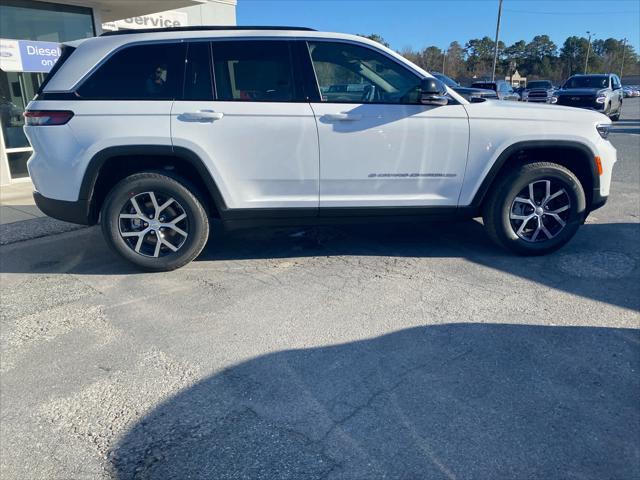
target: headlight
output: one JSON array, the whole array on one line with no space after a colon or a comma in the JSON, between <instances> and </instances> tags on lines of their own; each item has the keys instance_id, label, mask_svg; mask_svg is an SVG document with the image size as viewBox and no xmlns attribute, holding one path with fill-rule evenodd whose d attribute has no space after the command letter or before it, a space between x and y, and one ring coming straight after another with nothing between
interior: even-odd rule
<instances>
[{"instance_id":1,"label":"headlight","mask_svg":"<svg viewBox=\"0 0 640 480\"><path fill-rule=\"evenodd\" d=\"M596 103L600 104L604 104L606 100L606 96L598 96L596 99Z\"/></svg>"},{"instance_id":2,"label":"headlight","mask_svg":"<svg viewBox=\"0 0 640 480\"><path fill-rule=\"evenodd\" d=\"M522 92L522 98L525 99L523 98L528 98L529 93L527 91L523 91L525 92Z\"/></svg>"},{"instance_id":3,"label":"headlight","mask_svg":"<svg viewBox=\"0 0 640 480\"><path fill-rule=\"evenodd\" d=\"M549 103L554 104L558 102L558 97L556 96L552 96Z\"/></svg>"},{"instance_id":4,"label":"headlight","mask_svg":"<svg viewBox=\"0 0 640 480\"><path fill-rule=\"evenodd\" d=\"M597 124L596 128L598 132L603 139L607 139L609 135L611 127L611 124Z\"/></svg>"}]
</instances>

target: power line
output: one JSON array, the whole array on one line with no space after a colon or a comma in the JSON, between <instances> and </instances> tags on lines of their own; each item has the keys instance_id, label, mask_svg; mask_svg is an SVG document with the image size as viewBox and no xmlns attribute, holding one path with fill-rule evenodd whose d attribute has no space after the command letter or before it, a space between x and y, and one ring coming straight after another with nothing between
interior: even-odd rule
<instances>
[{"instance_id":1,"label":"power line","mask_svg":"<svg viewBox=\"0 0 640 480\"><path fill-rule=\"evenodd\" d=\"M534 11L520 10L504 9L505 12L514 13L518 13L538 15L569 15L573 16L588 15L602 15L602 12L566 12ZM637 10L633 11L616 11L616 14L633 14L640 15L640 11Z\"/></svg>"}]
</instances>

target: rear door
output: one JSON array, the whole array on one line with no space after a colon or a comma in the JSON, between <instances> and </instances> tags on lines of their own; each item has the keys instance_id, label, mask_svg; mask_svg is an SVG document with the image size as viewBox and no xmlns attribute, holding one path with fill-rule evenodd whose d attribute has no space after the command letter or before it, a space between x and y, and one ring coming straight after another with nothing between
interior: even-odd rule
<instances>
[{"instance_id":1,"label":"rear door","mask_svg":"<svg viewBox=\"0 0 640 480\"><path fill-rule=\"evenodd\" d=\"M230 214L261 214L270 209L296 208L298 214L316 214L319 200L319 157L317 133L313 113L301 90L301 83L296 77L292 42L275 39L235 39L189 43L184 95L182 99L175 102L171 114L172 139L174 146L188 148L204 159L224 199Z\"/></svg>"}]
</instances>

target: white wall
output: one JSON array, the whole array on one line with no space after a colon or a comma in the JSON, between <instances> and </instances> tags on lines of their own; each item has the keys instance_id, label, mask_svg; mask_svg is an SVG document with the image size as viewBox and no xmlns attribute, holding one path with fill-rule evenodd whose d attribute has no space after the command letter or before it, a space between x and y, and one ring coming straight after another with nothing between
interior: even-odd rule
<instances>
[{"instance_id":1,"label":"white wall","mask_svg":"<svg viewBox=\"0 0 640 480\"><path fill-rule=\"evenodd\" d=\"M236 0L213 0L204 4L176 9L176 11L187 13L190 26L205 25L236 25Z\"/></svg>"}]
</instances>

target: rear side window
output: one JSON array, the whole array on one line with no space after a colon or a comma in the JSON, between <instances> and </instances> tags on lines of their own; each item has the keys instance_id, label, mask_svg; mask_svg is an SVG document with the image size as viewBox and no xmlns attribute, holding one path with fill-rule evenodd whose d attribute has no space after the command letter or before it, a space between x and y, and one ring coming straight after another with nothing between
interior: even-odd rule
<instances>
[{"instance_id":1,"label":"rear side window","mask_svg":"<svg viewBox=\"0 0 640 480\"><path fill-rule=\"evenodd\" d=\"M37 92L38 95L41 94L46 86L51 80L62 66L69 58L76 49L76 48L66 45L61 45L61 55L47 75L44 81L40 86Z\"/></svg>"},{"instance_id":2,"label":"rear side window","mask_svg":"<svg viewBox=\"0 0 640 480\"><path fill-rule=\"evenodd\" d=\"M95 71L81 86L78 90L79 95L84 98L93 99L118 100L172 100L178 96L184 74L185 44L169 44L163 43L131 46L117 52Z\"/></svg>"},{"instance_id":3,"label":"rear side window","mask_svg":"<svg viewBox=\"0 0 640 480\"><path fill-rule=\"evenodd\" d=\"M187 58L185 72L184 89L183 100L202 101L213 100L213 87L211 69L211 59L209 42L192 42L188 44Z\"/></svg>"},{"instance_id":4,"label":"rear side window","mask_svg":"<svg viewBox=\"0 0 640 480\"><path fill-rule=\"evenodd\" d=\"M286 102L303 100L302 96L297 89L294 79L292 55L290 42L284 41L216 41L212 43L214 66L214 74L217 100L230 101Z\"/></svg>"}]
</instances>

